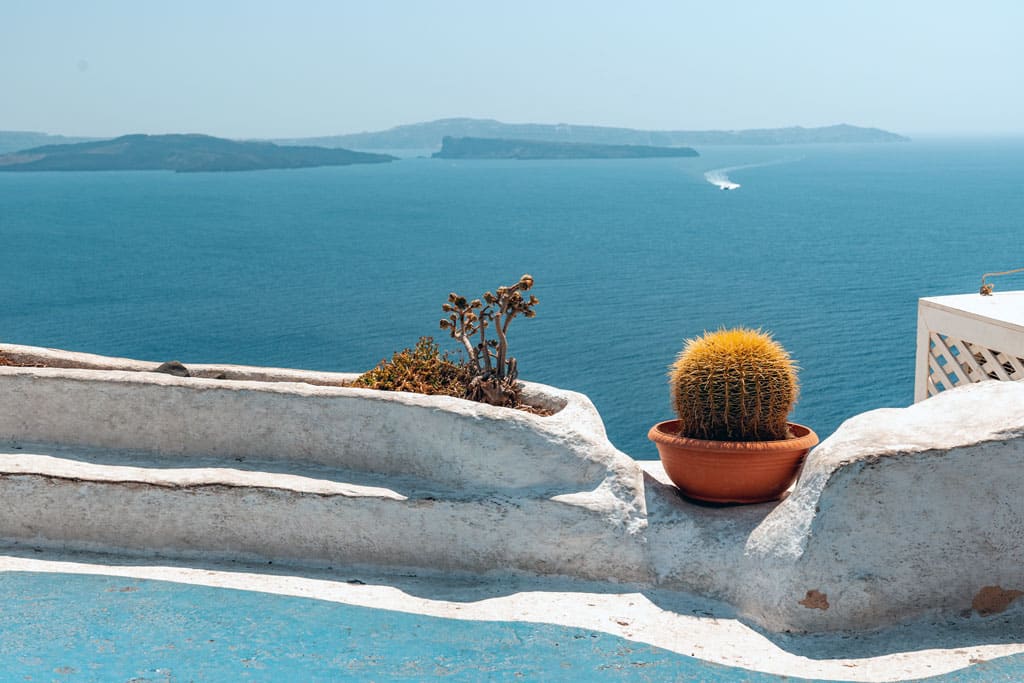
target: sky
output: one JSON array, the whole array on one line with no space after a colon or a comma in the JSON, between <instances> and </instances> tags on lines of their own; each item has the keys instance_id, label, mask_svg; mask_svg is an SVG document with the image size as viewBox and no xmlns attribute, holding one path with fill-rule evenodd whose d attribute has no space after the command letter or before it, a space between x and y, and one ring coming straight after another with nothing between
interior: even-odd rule
<instances>
[{"instance_id":1,"label":"sky","mask_svg":"<svg viewBox=\"0 0 1024 683\"><path fill-rule=\"evenodd\" d=\"M736 0L732 2L520 0L514 2L386 0L262 2L258 0L93 1L1 0L0 11L0 130L30 130L69 135L110 136L128 133L198 132L229 137L297 137L350 133L454 116L493 118L509 122L571 123L657 129L730 129L847 123L921 135L1024 135L1024 2L1017 0L928 1Z\"/></svg>"}]
</instances>

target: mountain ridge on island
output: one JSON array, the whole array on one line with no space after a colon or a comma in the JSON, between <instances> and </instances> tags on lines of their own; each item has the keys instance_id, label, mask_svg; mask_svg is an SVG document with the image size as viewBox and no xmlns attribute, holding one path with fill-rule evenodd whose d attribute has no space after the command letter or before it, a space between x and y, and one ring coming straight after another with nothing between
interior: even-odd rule
<instances>
[{"instance_id":1,"label":"mountain ridge on island","mask_svg":"<svg viewBox=\"0 0 1024 683\"><path fill-rule=\"evenodd\" d=\"M143 135L133 134L108 140L40 146L0 156L0 172L126 170L165 170L181 172L240 171L315 167L388 162L397 159L389 155L353 151L346 149L309 146L281 146L268 142L253 142L237 141L196 134Z\"/></svg>"},{"instance_id":2,"label":"mountain ridge on island","mask_svg":"<svg viewBox=\"0 0 1024 683\"><path fill-rule=\"evenodd\" d=\"M575 159L617 159L691 157L700 156L691 147L658 147L642 145L619 145L492 138L458 137L445 136L442 141L442 149L432 155L433 158L448 159L507 159L530 160Z\"/></svg>"},{"instance_id":3,"label":"mountain ridge on island","mask_svg":"<svg viewBox=\"0 0 1024 683\"><path fill-rule=\"evenodd\" d=\"M69 136L30 131L0 130L0 155L12 152L41 146L61 144L71 144L101 140L109 138L78 136Z\"/></svg>"},{"instance_id":4,"label":"mountain ridge on island","mask_svg":"<svg viewBox=\"0 0 1024 683\"><path fill-rule=\"evenodd\" d=\"M877 128L867 128L843 124L815 128L795 127L739 130L716 130L702 131L668 130L661 131L599 126L530 123L512 124L491 119L450 118L398 126L386 130L341 135L306 138L274 139L279 145L312 144L325 147L341 147L367 150L438 149L444 137L470 137L598 144L641 145L660 147L715 145L771 145L804 144L883 143L910 141L907 137Z\"/></svg>"}]
</instances>

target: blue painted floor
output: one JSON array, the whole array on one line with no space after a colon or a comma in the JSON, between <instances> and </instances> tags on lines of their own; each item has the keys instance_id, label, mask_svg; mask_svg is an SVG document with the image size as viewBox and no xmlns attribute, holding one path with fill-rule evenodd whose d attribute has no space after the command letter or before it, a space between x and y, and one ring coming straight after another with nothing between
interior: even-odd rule
<instances>
[{"instance_id":1,"label":"blue painted floor","mask_svg":"<svg viewBox=\"0 0 1024 683\"><path fill-rule=\"evenodd\" d=\"M452 681L515 680L770 682L799 680L717 665L595 631L532 623L463 621L352 606L309 599L157 581L86 575L9 572L0 575L0 681L282 681L395 680L416 681L439 678ZM977 665L969 669L925 680L947 683L1024 680L1023 654Z\"/></svg>"}]
</instances>

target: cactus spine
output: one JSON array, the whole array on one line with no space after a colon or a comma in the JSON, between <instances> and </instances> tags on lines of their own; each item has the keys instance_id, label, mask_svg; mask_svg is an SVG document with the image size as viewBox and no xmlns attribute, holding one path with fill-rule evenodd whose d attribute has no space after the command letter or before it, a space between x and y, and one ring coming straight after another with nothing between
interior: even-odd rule
<instances>
[{"instance_id":1,"label":"cactus spine","mask_svg":"<svg viewBox=\"0 0 1024 683\"><path fill-rule=\"evenodd\" d=\"M779 440L787 438L787 419L798 396L797 366L785 349L766 332L743 328L713 331L687 341L684 348L671 368L670 379L674 406L679 418L681 435L693 438L726 441L752 441Z\"/></svg>"}]
</instances>

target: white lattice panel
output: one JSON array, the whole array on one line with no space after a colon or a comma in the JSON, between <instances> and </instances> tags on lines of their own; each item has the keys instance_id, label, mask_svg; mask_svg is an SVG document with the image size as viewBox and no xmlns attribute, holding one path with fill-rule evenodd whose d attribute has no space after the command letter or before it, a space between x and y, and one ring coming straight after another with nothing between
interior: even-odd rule
<instances>
[{"instance_id":1,"label":"white lattice panel","mask_svg":"<svg viewBox=\"0 0 1024 683\"><path fill-rule=\"evenodd\" d=\"M927 395L931 396L950 388L987 379L1004 380L1024 380L1024 360L978 344L930 331L927 385Z\"/></svg>"},{"instance_id":2,"label":"white lattice panel","mask_svg":"<svg viewBox=\"0 0 1024 683\"><path fill-rule=\"evenodd\" d=\"M924 298L919 301L915 402L949 389L984 380L1024 381L1024 292L998 292L991 296L964 295Z\"/></svg>"}]
</instances>

